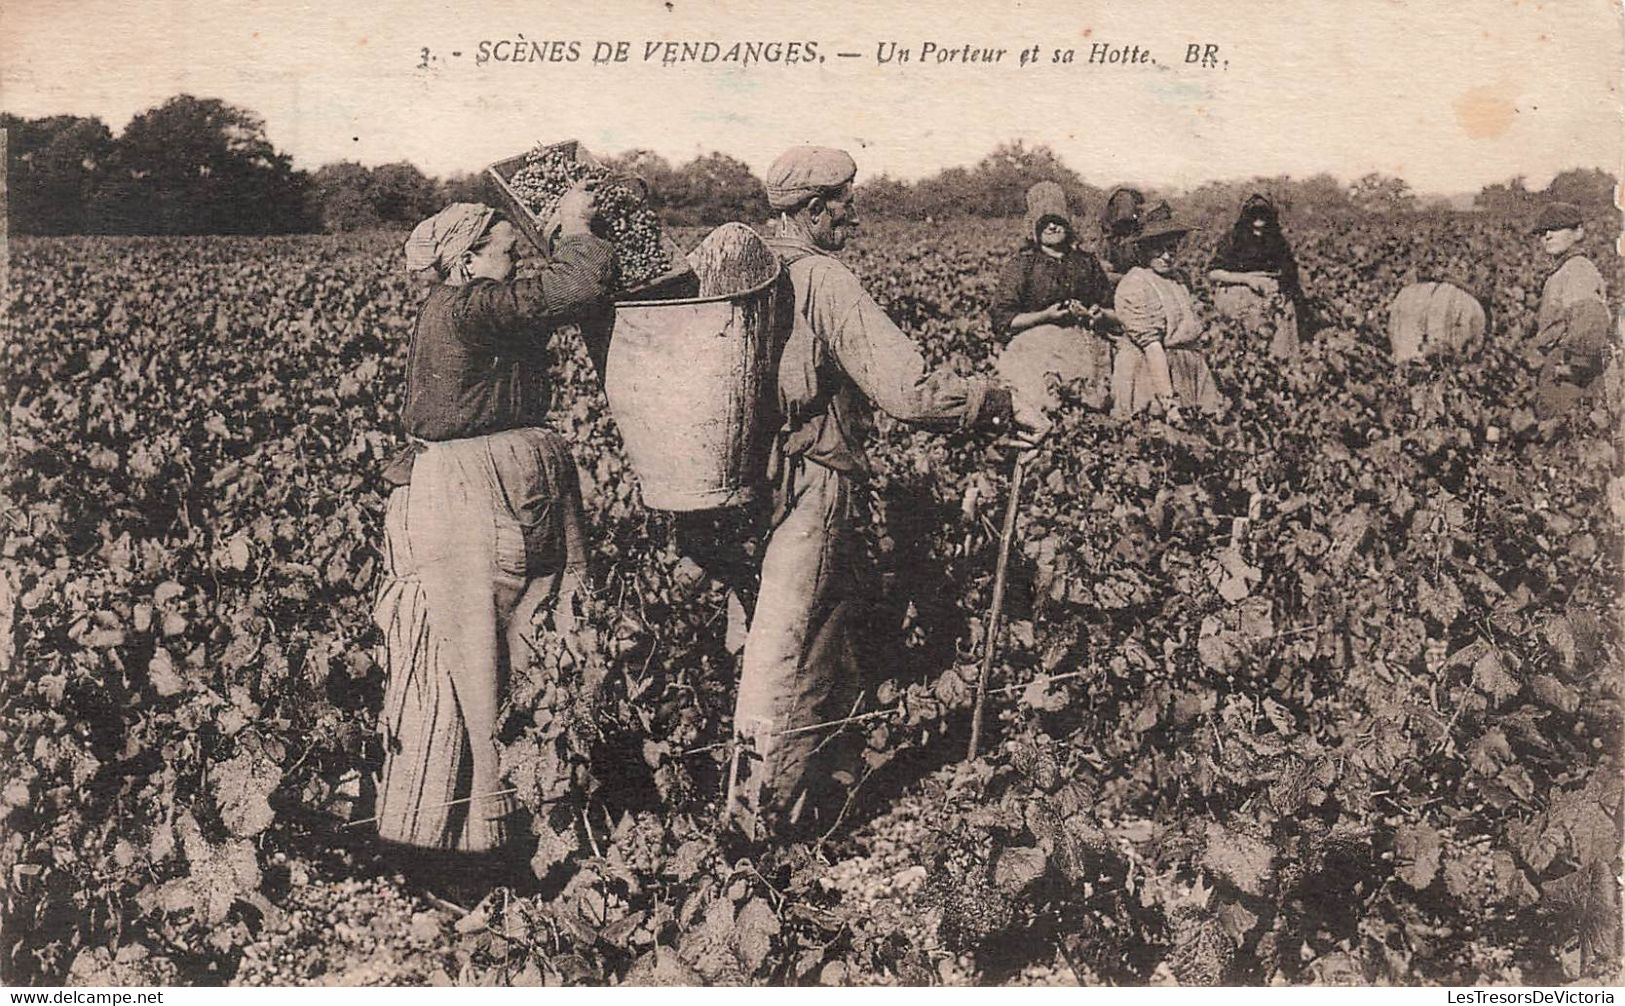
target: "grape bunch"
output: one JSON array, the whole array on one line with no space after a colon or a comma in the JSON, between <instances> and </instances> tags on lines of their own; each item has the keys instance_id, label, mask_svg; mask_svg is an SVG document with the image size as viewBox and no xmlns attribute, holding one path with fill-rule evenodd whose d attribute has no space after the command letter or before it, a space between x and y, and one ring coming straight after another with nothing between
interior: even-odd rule
<instances>
[{"instance_id":1,"label":"grape bunch","mask_svg":"<svg viewBox=\"0 0 1625 1006\"><path fill-rule=\"evenodd\" d=\"M1234 961L1235 947L1215 913L1205 907L1183 906L1175 911L1170 920L1172 928L1172 950L1168 959L1169 967L1182 986L1215 986L1223 983Z\"/></svg>"},{"instance_id":2,"label":"grape bunch","mask_svg":"<svg viewBox=\"0 0 1625 1006\"><path fill-rule=\"evenodd\" d=\"M1010 928L1016 917L1016 898L996 885L990 875L992 861L996 854L996 844L986 832L960 824L936 837L937 850L932 871L922 894L923 904L942 910L937 932L945 946L956 952L975 951Z\"/></svg>"},{"instance_id":3,"label":"grape bunch","mask_svg":"<svg viewBox=\"0 0 1625 1006\"><path fill-rule=\"evenodd\" d=\"M982 874L970 874L953 883L946 874L933 875L926 892L927 900L941 908L938 934L945 946L956 952L972 952L983 948L984 944L1005 932L1015 920L1015 899Z\"/></svg>"},{"instance_id":4,"label":"grape bunch","mask_svg":"<svg viewBox=\"0 0 1625 1006\"><path fill-rule=\"evenodd\" d=\"M528 209L544 222L552 216L564 194L580 181L598 182L598 216L604 236L614 245L619 288L626 289L641 287L670 270L672 262L664 247L659 218L638 193L620 181L606 168L576 159L561 148L540 147L528 154L526 162L508 181L508 186Z\"/></svg>"}]
</instances>

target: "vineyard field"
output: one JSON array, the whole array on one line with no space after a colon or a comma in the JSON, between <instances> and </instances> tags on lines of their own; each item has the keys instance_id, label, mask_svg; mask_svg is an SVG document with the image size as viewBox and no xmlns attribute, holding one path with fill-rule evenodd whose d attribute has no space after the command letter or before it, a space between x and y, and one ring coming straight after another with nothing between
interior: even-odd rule
<instances>
[{"instance_id":1,"label":"vineyard field","mask_svg":"<svg viewBox=\"0 0 1625 1006\"><path fill-rule=\"evenodd\" d=\"M573 447L588 508L597 596L568 639L538 625L536 657L516 670L500 736L505 776L534 817L535 854L505 887L471 907L375 847L367 827L384 682L370 610L382 560L383 467L398 446L406 350L418 302L393 233L338 237L13 239L6 304L0 515L0 979L9 984L1557 984L1618 980L1620 961L1622 553L1625 381L1616 357L1595 407L1538 421L1529 334L1549 263L1521 220L1443 214L1288 222L1317 329L1296 362L1270 360L1261 339L1216 316L1199 279L1208 358L1226 403L1182 421L1118 420L1083 406L1076 388L1027 475L982 758L962 761L1011 461L994 446L880 422L863 539L873 582L862 649L873 671L842 735L854 754L842 816L825 834L783 848L751 845L717 827L735 679L721 589L674 549L670 516L643 508L588 355L572 331L556 337L553 425ZM987 315L998 270L1017 245L1014 222L867 222L845 258L932 363L988 374L998 349ZM1386 306L1407 281L1437 268L1465 268L1491 290L1486 344L1467 358L1392 364L1386 347ZM1622 285L1606 240L1587 244L1616 298ZM1190 241L1184 266L1200 277L1215 234Z\"/></svg>"}]
</instances>

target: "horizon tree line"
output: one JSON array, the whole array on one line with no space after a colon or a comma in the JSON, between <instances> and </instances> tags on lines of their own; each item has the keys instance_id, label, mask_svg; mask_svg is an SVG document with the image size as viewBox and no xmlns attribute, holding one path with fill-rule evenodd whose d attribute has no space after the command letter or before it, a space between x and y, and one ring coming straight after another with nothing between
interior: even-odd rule
<instances>
[{"instance_id":1,"label":"horizon tree line","mask_svg":"<svg viewBox=\"0 0 1625 1006\"><path fill-rule=\"evenodd\" d=\"M408 228L450 200L491 201L482 172L433 178L406 161L371 166L345 160L304 172L267 140L263 119L252 111L217 99L181 94L135 116L117 137L100 118L64 115L30 119L0 112L0 128L6 131L6 187L11 231L18 234L278 234ZM1001 144L972 167L953 166L913 182L878 174L858 186L865 212L877 217L929 219L1020 216L1022 195L1035 180L1057 180L1081 212L1091 212L1104 198L1108 187L1086 181L1047 146L1017 142ZM755 221L767 216L765 188L746 163L721 152L706 153L678 166L650 150L631 150L603 160L648 182L655 210L671 225L712 225L731 220ZM1284 176L1210 182L1181 192L1146 190L1186 204L1198 215L1231 211L1252 191L1266 190L1284 207L1306 216L1348 213L1397 213L1456 208L1420 198L1403 179L1372 173L1345 184L1326 172L1300 179ZM1530 190L1522 177L1484 187L1474 198L1474 208L1496 213L1525 213L1543 199L1562 199L1598 211L1612 211L1615 179L1603 170L1575 168L1559 173L1544 190Z\"/></svg>"}]
</instances>

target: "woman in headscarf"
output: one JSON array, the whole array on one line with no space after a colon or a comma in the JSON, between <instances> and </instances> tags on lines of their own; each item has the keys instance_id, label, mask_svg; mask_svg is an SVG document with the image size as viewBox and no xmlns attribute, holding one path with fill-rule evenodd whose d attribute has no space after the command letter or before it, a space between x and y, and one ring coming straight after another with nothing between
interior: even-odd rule
<instances>
[{"instance_id":1,"label":"woman in headscarf","mask_svg":"<svg viewBox=\"0 0 1625 1006\"><path fill-rule=\"evenodd\" d=\"M1234 226L1220 241L1211 260L1208 273L1216 309L1224 316L1240 319L1251 332L1270 331L1270 352L1281 359L1297 356L1303 300L1295 258L1281 228L1277 206L1266 196L1255 193L1244 202Z\"/></svg>"},{"instance_id":2,"label":"woman in headscarf","mask_svg":"<svg viewBox=\"0 0 1625 1006\"><path fill-rule=\"evenodd\" d=\"M1113 306L1122 331L1114 340L1112 379L1112 412L1125 417L1149 408L1160 408L1177 419L1180 405L1204 409L1218 406L1221 400L1198 343L1203 333L1188 288L1179 280L1173 259L1189 228L1167 215L1144 223L1130 246L1129 270L1116 287Z\"/></svg>"},{"instance_id":3,"label":"woman in headscarf","mask_svg":"<svg viewBox=\"0 0 1625 1006\"><path fill-rule=\"evenodd\" d=\"M585 534L577 474L566 444L541 427L549 404L546 345L556 324L604 321L613 273L611 244L589 232L596 196L578 187L561 200L562 230L551 261L532 278L514 280L516 229L492 208L474 203L454 203L416 227L405 247L407 270L431 283L411 339L403 423L410 447L384 473L393 488L386 511L385 576L373 615L382 632L388 682L380 723L386 753L377 810L380 838L417 850L475 853L507 847L514 804L503 792L494 733L511 651L523 652L535 613L564 595L554 617L568 619L575 597L585 591Z\"/></svg>"},{"instance_id":4,"label":"woman in headscarf","mask_svg":"<svg viewBox=\"0 0 1625 1006\"><path fill-rule=\"evenodd\" d=\"M1101 250L1111 282L1115 285L1133 266L1132 242L1141 227L1145 196L1139 190L1121 185L1111 192L1103 204L1100 218Z\"/></svg>"},{"instance_id":5,"label":"woman in headscarf","mask_svg":"<svg viewBox=\"0 0 1625 1006\"><path fill-rule=\"evenodd\" d=\"M1075 225L1060 184L1050 181L1036 183L1027 191L1022 248L1002 269L991 310L995 331L1011 341L1016 353L1006 352L1001 361L1021 360L1045 367L1063 382L1099 376L1104 399L1104 380L1110 364L1110 346L1089 328L1107 322L1112 286L1096 256L1076 242ZM1016 380L1016 374L1001 374L1007 380Z\"/></svg>"}]
</instances>

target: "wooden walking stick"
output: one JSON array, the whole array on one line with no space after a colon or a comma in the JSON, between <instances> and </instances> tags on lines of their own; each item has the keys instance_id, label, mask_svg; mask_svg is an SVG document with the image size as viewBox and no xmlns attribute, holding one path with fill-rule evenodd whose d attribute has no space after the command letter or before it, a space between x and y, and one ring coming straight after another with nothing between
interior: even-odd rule
<instances>
[{"instance_id":1,"label":"wooden walking stick","mask_svg":"<svg viewBox=\"0 0 1625 1006\"><path fill-rule=\"evenodd\" d=\"M1003 520L990 610L986 620L983 657L975 690L975 699L967 760L975 759L978 752L989 676L996 655L1007 577L1008 562L1015 534L1015 525L1025 468L1025 452L1018 453L1011 472L1009 496Z\"/></svg>"}]
</instances>

